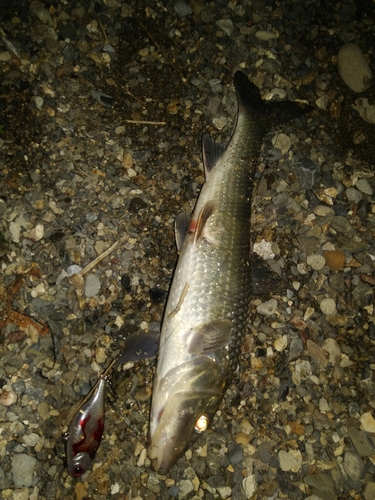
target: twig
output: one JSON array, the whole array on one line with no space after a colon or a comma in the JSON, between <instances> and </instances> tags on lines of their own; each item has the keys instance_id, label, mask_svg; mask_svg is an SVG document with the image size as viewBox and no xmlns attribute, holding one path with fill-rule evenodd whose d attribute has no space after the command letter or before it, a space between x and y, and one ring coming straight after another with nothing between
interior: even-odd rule
<instances>
[{"instance_id":1,"label":"twig","mask_svg":"<svg viewBox=\"0 0 375 500\"><path fill-rule=\"evenodd\" d=\"M74 159L72 152L69 150L67 150L71 160L77 170L83 175L89 178L90 178L90 175L86 172L78 165Z\"/></svg>"},{"instance_id":2,"label":"twig","mask_svg":"<svg viewBox=\"0 0 375 500\"><path fill-rule=\"evenodd\" d=\"M80 271L73 276L83 276L92 270L100 262L111 253L112 253L115 248L120 244L124 242L128 235L124 235L121 239L112 244L108 249L103 252L91 262Z\"/></svg>"},{"instance_id":3,"label":"twig","mask_svg":"<svg viewBox=\"0 0 375 500\"><path fill-rule=\"evenodd\" d=\"M147 103L136 97L128 88L121 85L120 86L126 93L132 97L138 102L143 105L146 105Z\"/></svg>"},{"instance_id":4,"label":"twig","mask_svg":"<svg viewBox=\"0 0 375 500\"><path fill-rule=\"evenodd\" d=\"M152 125L166 125L166 122L164 121L153 121L135 120L123 120L127 123L139 124Z\"/></svg>"}]
</instances>

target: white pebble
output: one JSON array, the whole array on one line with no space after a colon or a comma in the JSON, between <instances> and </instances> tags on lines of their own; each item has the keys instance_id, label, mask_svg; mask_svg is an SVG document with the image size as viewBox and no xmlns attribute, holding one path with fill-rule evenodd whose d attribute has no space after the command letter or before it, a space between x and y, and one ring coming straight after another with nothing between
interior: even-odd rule
<instances>
[{"instance_id":1,"label":"white pebble","mask_svg":"<svg viewBox=\"0 0 375 500\"><path fill-rule=\"evenodd\" d=\"M254 474L251 474L244 479L242 483L243 490L245 494L246 499L252 499L255 494L258 488L257 482Z\"/></svg>"},{"instance_id":2,"label":"white pebble","mask_svg":"<svg viewBox=\"0 0 375 500\"><path fill-rule=\"evenodd\" d=\"M77 265L73 264L74 265L69 266L66 271L66 275L69 277L73 276L75 274L79 273L82 269L83 268Z\"/></svg>"},{"instance_id":3,"label":"white pebble","mask_svg":"<svg viewBox=\"0 0 375 500\"><path fill-rule=\"evenodd\" d=\"M270 316L274 314L276 312L278 304L276 299L271 299L268 301L260 304L257 308L257 312L262 315L265 316Z\"/></svg>"},{"instance_id":4,"label":"white pebble","mask_svg":"<svg viewBox=\"0 0 375 500\"><path fill-rule=\"evenodd\" d=\"M322 313L327 316L331 316L336 314L337 312L336 305L335 301L331 298L324 298L320 303L320 308Z\"/></svg>"},{"instance_id":5,"label":"white pebble","mask_svg":"<svg viewBox=\"0 0 375 500\"><path fill-rule=\"evenodd\" d=\"M44 101L42 97L38 96L35 96L35 104L37 109L41 109L43 105Z\"/></svg>"},{"instance_id":6,"label":"white pebble","mask_svg":"<svg viewBox=\"0 0 375 500\"><path fill-rule=\"evenodd\" d=\"M281 470L286 471L290 471L296 467L298 471L299 465L299 461L289 453L288 452L284 450L280 450L278 454L279 461Z\"/></svg>"},{"instance_id":7,"label":"white pebble","mask_svg":"<svg viewBox=\"0 0 375 500\"><path fill-rule=\"evenodd\" d=\"M360 419L361 425L361 429L367 432L375 433L375 420L370 412L366 412L361 415Z\"/></svg>"},{"instance_id":8,"label":"white pebble","mask_svg":"<svg viewBox=\"0 0 375 500\"><path fill-rule=\"evenodd\" d=\"M281 352L286 348L288 344L287 337L286 335L282 336L277 337L274 343L274 348L275 346L276 351Z\"/></svg>"},{"instance_id":9,"label":"white pebble","mask_svg":"<svg viewBox=\"0 0 375 500\"><path fill-rule=\"evenodd\" d=\"M263 239L260 243L254 243L253 247L253 251L258 254L258 255L264 259L272 259L275 257L275 253L272 250L272 242L268 242Z\"/></svg>"},{"instance_id":10,"label":"white pebble","mask_svg":"<svg viewBox=\"0 0 375 500\"><path fill-rule=\"evenodd\" d=\"M20 225L16 222L12 221L9 225L9 229L11 236L11 238L13 242L18 243L20 239L20 233L21 229Z\"/></svg>"},{"instance_id":11,"label":"white pebble","mask_svg":"<svg viewBox=\"0 0 375 500\"><path fill-rule=\"evenodd\" d=\"M312 267L312 269L319 271L320 270L325 266L325 259L322 255L318 254L312 254L308 256L307 257L307 264Z\"/></svg>"},{"instance_id":12,"label":"white pebble","mask_svg":"<svg viewBox=\"0 0 375 500\"><path fill-rule=\"evenodd\" d=\"M314 308L313 308L309 306L306 310L303 318L304 320L305 321L306 321L313 315L315 311Z\"/></svg>"},{"instance_id":13,"label":"white pebble","mask_svg":"<svg viewBox=\"0 0 375 500\"><path fill-rule=\"evenodd\" d=\"M99 292L101 285L101 283L98 277L94 274L88 274L86 279L84 292L86 297L92 297L96 296Z\"/></svg>"}]
</instances>

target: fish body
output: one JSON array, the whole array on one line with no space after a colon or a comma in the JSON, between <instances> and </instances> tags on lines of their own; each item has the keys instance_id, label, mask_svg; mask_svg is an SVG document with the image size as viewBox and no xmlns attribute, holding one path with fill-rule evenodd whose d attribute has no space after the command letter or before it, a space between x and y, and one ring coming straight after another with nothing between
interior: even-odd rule
<instances>
[{"instance_id":1,"label":"fish body","mask_svg":"<svg viewBox=\"0 0 375 500\"><path fill-rule=\"evenodd\" d=\"M166 473L190 445L209 427L237 367L241 344L247 322L251 291L250 254L250 221L251 199L257 160L264 136L271 127L301 115L310 110L309 106L291 102L263 102L257 87L241 72L235 72L234 80L238 104L237 122L229 144L225 150L206 135L202 140L206 182L203 186L191 218L182 213L176 220L176 240L180 254L174 274L164 315L159 346L158 360L153 389L150 422L150 439L149 456L156 470Z\"/></svg>"}]
</instances>

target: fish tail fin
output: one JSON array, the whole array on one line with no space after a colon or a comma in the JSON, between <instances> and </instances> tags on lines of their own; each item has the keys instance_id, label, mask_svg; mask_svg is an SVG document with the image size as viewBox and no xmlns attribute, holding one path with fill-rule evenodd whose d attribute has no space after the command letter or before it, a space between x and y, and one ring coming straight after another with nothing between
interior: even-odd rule
<instances>
[{"instance_id":1,"label":"fish tail fin","mask_svg":"<svg viewBox=\"0 0 375 500\"><path fill-rule=\"evenodd\" d=\"M269 129L297 117L304 115L313 109L310 105L304 103L288 101L277 101L267 102L262 99L258 87L247 78L241 71L237 71L234 76L234 84L239 105L239 114L243 113L248 114L257 115L259 119L264 125L265 129Z\"/></svg>"}]
</instances>

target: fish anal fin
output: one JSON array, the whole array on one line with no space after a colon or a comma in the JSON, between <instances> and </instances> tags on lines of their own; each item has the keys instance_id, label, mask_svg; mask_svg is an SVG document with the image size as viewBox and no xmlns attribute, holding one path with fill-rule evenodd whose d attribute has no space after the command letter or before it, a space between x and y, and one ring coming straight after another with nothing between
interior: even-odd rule
<instances>
[{"instance_id":1,"label":"fish anal fin","mask_svg":"<svg viewBox=\"0 0 375 500\"><path fill-rule=\"evenodd\" d=\"M223 154L225 150L225 148L213 140L208 134L204 134L202 138L202 143L203 159L206 181L210 173L216 164Z\"/></svg>"},{"instance_id":2,"label":"fish anal fin","mask_svg":"<svg viewBox=\"0 0 375 500\"><path fill-rule=\"evenodd\" d=\"M190 224L190 220L191 218L189 214L185 212L181 212L176 218L175 223L175 232L176 246L179 253L181 249L185 238L186 233L188 230Z\"/></svg>"},{"instance_id":3,"label":"fish anal fin","mask_svg":"<svg viewBox=\"0 0 375 500\"><path fill-rule=\"evenodd\" d=\"M229 319L220 320L214 321L210 323L199 325L191 330L187 337L187 349L189 353L197 355L210 353L225 347L230 343L232 323Z\"/></svg>"},{"instance_id":4,"label":"fish anal fin","mask_svg":"<svg viewBox=\"0 0 375 500\"><path fill-rule=\"evenodd\" d=\"M203 235L203 232L208 219L213 213L215 209L215 203L211 200L206 203L203 207L199 214L196 225L194 241L195 244Z\"/></svg>"}]
</instances>

